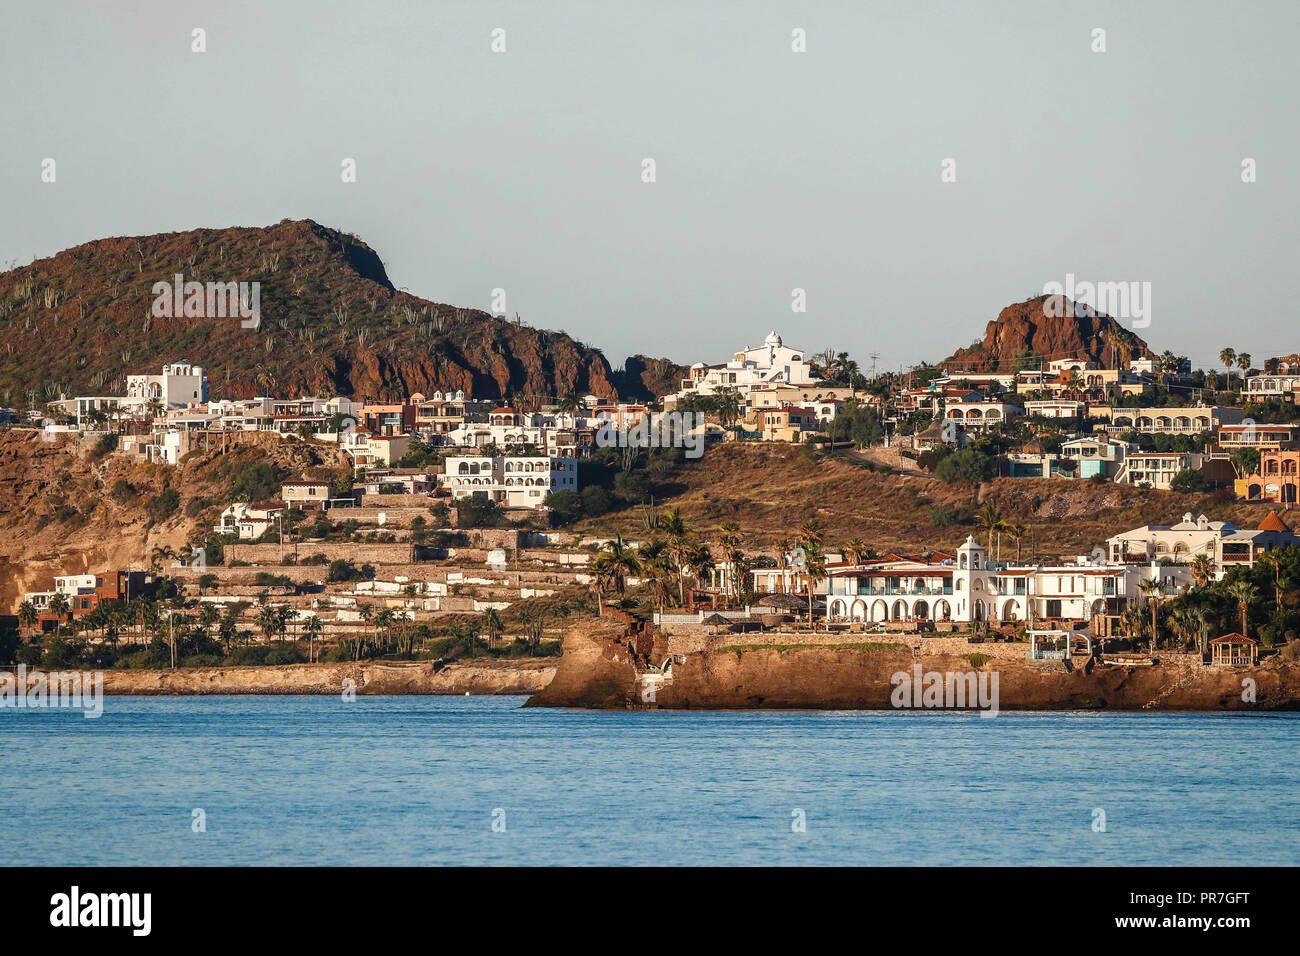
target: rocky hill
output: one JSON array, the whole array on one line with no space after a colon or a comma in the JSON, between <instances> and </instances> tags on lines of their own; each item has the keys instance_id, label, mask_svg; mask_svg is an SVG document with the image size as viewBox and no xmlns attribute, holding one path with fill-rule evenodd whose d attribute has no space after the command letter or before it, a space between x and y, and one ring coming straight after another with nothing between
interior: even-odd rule
<instances>
[{"instance_id":1,"label":"rocky hill","mask_svg":"<svg viewBox=\"0 0 1300 956\"><path fill-rule=\"evenodd\" d=\"M1055 299L1055 312L1062 312L1060 297L1044 295L1004 307L995 320L988 322L984 338L970 347L959 350L939 364L944 367L969 371L1010 371L1020 363L1040 359L1044 362L1062 358L1081 358L1112 367L1117 362L1123 364L1134 358L1154 355L1145 342L1108 315L1092 312L1071 316L1046 314L1045 304Z\"/></svg>"},{"instance_id":2,"label":"rocky hill","mask_svg":"<svg viewBox=\"0 0 1300 956\"><path fill-rule=\"evenodd\" d=\"M262 228L199 229L186 232L93 241L0 275L0 406L15 406L33 397L45 402L62 394L121 394L126 373L152 372L165 363L183 359L207 368L214 397L316 394L386 400L417 392L456 389L487 399L525 396L537 403L573 392L591 392L602 397L642 397L663 376L653 371L653 360L631 359L626 373L615 373L601 353L563 333L537 329L477 310L436 303L394 288L377 253L359 239L305 219ZM260 282L261 323L257 329L244 328L239 318L158 317L152 314L155 282L171 282L177 273L187 282Z\"/></svg>"}]
</instances>

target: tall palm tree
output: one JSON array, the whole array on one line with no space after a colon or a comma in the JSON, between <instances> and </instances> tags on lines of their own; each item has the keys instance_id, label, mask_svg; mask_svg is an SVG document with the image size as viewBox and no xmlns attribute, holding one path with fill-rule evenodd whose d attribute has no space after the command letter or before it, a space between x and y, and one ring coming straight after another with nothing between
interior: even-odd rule
<instances>
[{"instance_id":1,"label":"tall palm tree","mask_svg":"<svg viewBox=\"0 0 1300 956\"><path fill-rule=\"evenodd\" d=\"M504 626L501 618L497 610L489 607L484 612L482 616L482 624L483 630L487 633L489 646L493 645L503 632Z\"/></svg>"},{"instance_id":2,"label":"tall palm tree","mask_svg":"<svg viewBox=\"0 0 1300 956\"><path fill-rule=\"evenodd\" d=\"M853 537L843 545L843 550L844 560L851 565L861 565L866 559L870 549L860 537Z\"/></svg>"},{"instance_id":3,"label":"tall palm tree","mask_svg":"<svg viewBox=\"0 0 1300 956\"><path fill-rule=\"evenodd\" d=\"M1017 564L1021 562L1022 540L1027 532L1026 525L1019 523L1005 524L1005 530L1016 543L1017 548L1016 555Z\"/></svg>"},{"instance_id":4,"label":"tall palm tree","mask_svg":"<svg viewBox=\"0 0 1300 956\"><path fill-rule=\"evenodd\" d=\"M1198 587L1205 587L1215 571L1214 561L1207 554L1201 553L1195 556L1189 564L1190 571Z\"/></svg>"},{"instance_id":5,"label":"tall palm tree","mask_svg":"<svg viewBox=\"0 0 1300 956\"><path fill-rule=\"evenodd\" d=\"M678 574L679 602L685 605L683 572L693 545L691 529L678 509L672 508L664 511L659 518L659 528L666 537L668 551Z\"/></svg>"},{"instance_id":6,"label":"tall palm tree","mask_svg":"<svg viewBox=\"0 0 1300 956\"><path fill-rule=\"evenodd\" d=\"M1247 626L1248 612L1250 605L1258 599L1258 589L1246 579L1238 579L1227 586L1227 592L1237 603L1240 616L1241 634L1247 636Z\"/></svg>"},{"instance_id":7,"label":"tall palm tree","mask_svg":"<svg viewBox=\"0 0 1300 956\"><path fill-rule=\"evenodd\" d=\"M1251 367L1252 363L1252 356L1248 353L1240 353L1237 357L1237 366L1242 372L1242 387L1245 388L1245 378Z\"/></svg>"},{"instance_id":8,"label":"tall palm tree","mask_svg":"<svg viewBox=\"0 0 1300 956\"><path fill-rule=\"evenodd\" d=\"M317 615L313 614L304 624L304 630L309 638L309 661L316 661L315 643L323 631L323 624Z\"/></svg>"},{"instance_id":9,"label":"tall palm tree","mask_svg":"<svg viewBox=\"0 0 1300 956\"><path fill-rule=\"evenodd\" d=\"M993 536L995 532L999 533L1008 527L1001 512L990 502L984 505L976 515L976 519L979 524L987 533L987 550L993 550Z\"/></svg>"},{"instance_id":10,"label":"tall palm tree","mask_svg":"<svg viewBox=\"0 0 1300 956\"><path fill-rule=\"evenodd\" d=\"M806 542L801 546L805 557L803 573L806 581L806 591L808 603L808 622L811 627L813 621L813 593L815 584L825 579L827 575L824 555L818 542Z\"/></svg>"},{"instance_id":11,"label":"tall palm tree","mask_svg":"<svg viewBox=\"0 0 1300 956\"><path fill-rule=\"evenodd\" d=\"M601 587L612 587L618 594L621 600L625 595L627 580L630 576L638 576L641 572L641 562L635 550L625 547L620 536L615 539L604 544L592 565L593 574L601 581Z\"/></svg>"},{"instance_id":12,"label":"tall palm tree","mask_svg":"<svg viewBox=\"0 0 1300 956\"><path fill-rule=\"evenodd\" d=\"M1139 588L1143 595L1147 598L1151 611L1151 636L1150 647L1152 654L1156 650L1158 631L1158 610L1160 601L1163 596L1163 588L1160 581L1154 578L1147 578L1140 583Z\"/></svg>"},{"instance_id":13,"label":"tall palm tree","mask_svg":"<svg viewBox=\"0 0 1300 956\"><path fill-rule=\"evenodd\" d=\"M34 627L38 619L38 612L34 605L28 600L24 599L18 608L17 615L20 625L29 629Z\"/></svg>"},{"instance_id":14,"label":"tall palm tree","mask_svg":"<svg viewBox=\"0 0 1300 956\"><path fill-rule=\"evenodd\" d=\"M672 567L671 559L667 547L662 539L656 538L638 548L637 556L650 586L652 603L658 611L664 609L671 595Z\"/></svg>"},{"instance_id":15,"label":"tall palm tree","mask_svg":"<svg viewBox=\"0 0 1300 956\"><path fill-rule=\"evenodd\" d=\"M819 546L823 543L824 533L820 523L815 520L808 520L802 524L798 533L799 543L805 545L814 544Z\"/></svg>"},{"instance_id":16,"label":"tall palm tree","mask_svg":"<svg viewBox=\"0 0 1300 956\"><path fill-rule=\"evenodd\" d=\"M1235 350L1231 348L1224 348L1219 354L1220 362L1224 365L1227 370L1227 376L1229 383L1229 389L1231 386L1231 381L1232 369L1236 363L1237 354Z\"/></svg>"},{"instance_id":17,"label":"tall palm tree","mask_svg":"<svg viewBox=\"0 0 1300 956\"><path fill-rule=\"evenodd\" d=\"M269 643L273 640L279 626L279 617L275 608L268 605L262 607L257 616L257 624L262 632L264 640Z\"/></svg>"},{"instance_id":18,"label":"tall palm tree","mask_svg":"<svg viewBox=\"0 0 1300 956\"><path fill-rule=\"evenodd\" d=\"M49 611L55 616L56 630L56 637L60 635L64 616L69 612L69 604L67 598L62 592L57 592L50 600L48 606Z\"/></svg>"}]
</instances>

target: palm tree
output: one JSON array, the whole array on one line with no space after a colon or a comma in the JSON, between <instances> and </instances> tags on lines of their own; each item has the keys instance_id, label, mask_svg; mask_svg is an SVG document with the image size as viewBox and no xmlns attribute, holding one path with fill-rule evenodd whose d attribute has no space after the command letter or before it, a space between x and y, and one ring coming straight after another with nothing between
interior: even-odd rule
<instances>
[{"instance_id":1,"label":"palm tree","mask_svg":"<svg viewBox=\"0 0 1300 956\"><path fill-rule=\"evenodd\" d=\"M161 568L165 562L176 559L177 555L174 549L169 546L164 545L153 547L151 554L151 567L157 570Z\"/></svg>"},{"instance_id":2,"label":"palm tree","mask_svg":"<svg viewBox=\"0 0 1300 956\"><path fill-rule=\"evenodd\" d=\"M1224 348L1219 354L1220 362L1224 365L1227 370L1227 376L1230 389L1231 385L1232 369L1236 361L1237 355L1236 351L1231 348Z\"/></svg>"},{"instance_id":3,"label":"palm tree","mask_svg":"<svg viewBox=\"0 0 1300 956\"><path fill-rule=\"evenodd\" d=\"M482 627L487 632L489 646L493 645L504 630L504 626L500 616L495 608L487 608L482 615Z\"/></svg>"},{"instance_id":4,"label":"palm tree","mask_svg":"<svg viewBox=\"0 0 1300 956\"><path fill-rule=\"evenodd\" d=\"M698 585L702 585L705 578L713 571L715 566L712 554L708 547L697 542L691 549L687 557L687 566Z\"/></svg>"},{"instance_id":5,"label":"palm tree","mask_svg":"<svg viewBox=\"0 0 1300 956\"><path fill-rule=\"evenodd\" d=\"M991 503L991 502L985 504L976 515L976 520L987 533L987 550L993 550L993 536L995 532L999 533L1006 529L1007 525L1000 511Z\"/></svg>"},{"instance_id":6,"label":"palm tree","mask_svg":"<svg viewBox=\"0 0 1300 956\"><path fill-rule=\"evenodd\" d=\"M813 591L815 584L826 578L826 566L824 557L819 543L813 542L805 542L802 546L805 558L803 572L806 582L806 589L808 604L808 622L811 627L813 621Z\"/></svg>"},{"instance_id":7,"label":"palm tree","mask_svg":"<svg viewBox=\"0 0 1300 956\"><path fill-rule=\"evenodd\" d=\"M18 609L17 615L20 625L29 629L34 627L38 619L38 612L34 605L28 600L24 599Z\"/></svg>"},{"instance_id":8,"label":"palm tree","mask_svg":"<svg viewBox=\"0 0 1300 956\"><path fill-rule=\"evenodd\" d=\"M1189 568L1198 587L1205 587L1215 571L1214 562L1206 553L1199 553L1189 562Z\"/></svg>"},{"instance_id":9,"label":"palm tree","mask_svg":"<svg viewBox=\"0 0 1300 956\"><path fill-rule=\"evenodd\" d=\"M738 600L742 590L740 565L744 563L743 555L739 549L743 541L743 535L740 525L734 521L728 521L722 525L716 534L716 540L729 567L728 591L730 596Z\"/></svg>"},{"instance_id":10,"label":"palm tree","mask_svg":"<svg viewBox=\"0 0 1300 956\"><path fill-rule=\"evenodd\" d=\"M1017 565L1021 560L1021 546L1022 540L1027 532L1027 527L1023 524L1016 523L1014 524L1005 524L1005 531L1015 540L1017 547Z\"/></svg>"},{"instance_id":11,"label":"palm tree","mask_svg":"<svg viewBox=\"0 0 1300 956\"><path fill-rule=\"evenodd\" d=\"M641 562L635 550L625 547L620 536L612 541L606 542L592 564L592 571L599 583L598 591L603 595L604 587L611 587L616 590L621 600L625 596L628 577L640 575L641 571Z\"/></svg>"},{"instance_id":12,"label":"palm tree","mask_svg":"<svg viewBox=\"0 0 1300 956\"><path fill-rule=\"evenodd\" d=\"M808 520L803 523L798 533L798 537L800 544L806 545L813 544L820 546L823 542L824 534L821 525L815 520Z\"/></svg>"},{"instance_id":13,"label":"palm tree","mask_svg":"<svg viewBox=\"0 0 1300 956\"><path fill-rule=\"evenodd\" d=\"M55 616L56 630L56 638L60 634L64 616L69 612L69 604L66 596L61 591L53 595L49 602L48 607L49 611Z\"/></svg>"},{"instance_id":14,"label":"palm tree","mask_svg":"<svg viewBox=\"0 0 1300 956\"><path fill-rule=\"evenodd\" d=\"M266 604L259 612L257 618L257 624L262 632L264 640L268 643L272 640L279 626L279 617L275 609Z\"/></svg>"},{"instance_id":15,"label":"palm tree","mask_svg":"<svg viewBox=\"0 0 1300 956\"><path fill-rule=\"evenodd\" d=\"M1163 596L1163 588L1160 581L1154 578L1147 578L1140 583L1139 588L1143 595L1147 597L1151 612L1151 625L1152 629L1150 647L1153 654L1156 649L1158 630L1158 610L1160 601Z\"/></svg>"},{"instance_id":16,"label":"palm tree","mask_svg":"<svg viewBox=\"0 0 1300 956\"><path fill-rule=\"evenodd\" d=\"M656 538L638 548L637 556L650 586L652 602L658 611L666 607L671 592L672 563L667 547L662 539Z\"/></svg>"},{"instance_id":17,"label":"palm tree","mask_svg":"<svg viewBox=\"0 0 1300 956\"><path fill-rule=\"evenodd\" d=\"M1250 605L1258 599L1258 589L1246 579L1238 579L1227 586L1227 592L1237 603L1240 616L1241 634L1247 636L1247 626L1248 612Z\"/></svg>"},{"instance_id":18,"label":"palm tree","mask_svg":"<svg viewBox=\"0 0 1300 956\"><path fill-rule=\"evenodd\" d=\"M692 533L687 523L680 513L679 508L666 509L659 518L659 528L666 535L668 552L671 557L678 575L679 602L685 605L683 571L692 547Z\"/></svg>"},{"instance_id":19,"label":"palm tree","mask_svg":"<svg viewBox=\"0 0 1300 956\"><path fill-rule=\"evenodd\" d=\"M1237 366L1242 370L1242 388L1245 389L1245 378L1251 367L1252 361L1252 356L1248 353L1240 353L1237 357Z\"/></svg>"},{"instance_id":20,"label":"palm tree","mask_svg":"<svg viewBox=\"0 0 1300 956\"><path fill-rule=\"evenodd\" d=\"M323 631L323 624L317 615L314 614L304 622L304 630L309 638L309 661L315 662L315 643Z\"/></svg>"},{"instance_id":21,"label":"palm tree","mask_svg":"<svg viewBox=\"0 0 1300 956\"><path fill-rule=\"evenodd\" d=\"M860 565L865 561L870 550L860 537L853 537L843 545L843 551L844 560L851 565Z\"/></svg>"}]
</instances>

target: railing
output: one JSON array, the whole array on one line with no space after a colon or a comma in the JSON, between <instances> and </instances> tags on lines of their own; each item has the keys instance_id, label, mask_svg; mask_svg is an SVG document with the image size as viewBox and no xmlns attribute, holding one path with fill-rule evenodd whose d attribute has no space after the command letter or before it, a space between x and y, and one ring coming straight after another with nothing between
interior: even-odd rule
<instances>
[{"instance_id":1,"label":"railing","mask_svg":"<svg viewBox=\"0 0 1300 956\"><path fill-rule=\"evenodd\" d=\"M832 591L831 596L895 596L899 597L918 596L940 596L953 594L952 586L942 587L929 587L917 589L904 589L887 587L879 588L859 586L856 590Z\"/></svg>"}]
</instances>

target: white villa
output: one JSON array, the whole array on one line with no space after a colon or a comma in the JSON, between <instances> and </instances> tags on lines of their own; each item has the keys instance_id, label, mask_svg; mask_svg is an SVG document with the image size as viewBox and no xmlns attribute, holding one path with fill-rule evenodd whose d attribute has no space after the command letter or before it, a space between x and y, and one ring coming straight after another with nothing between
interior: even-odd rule
<instances>
[{"instance_id":1,"label":"white villa","mask_svg":"<svg viewBox=\"0 0 1300 956\"><path fill-rule=\"evenodd\" d=\"M536 508L541 506L548 492L561 490L578 491L577 464L575 458L536 456L515 457L458 456L447 458L443 482L456 500L481 493L504 507L515 508Z\"/></svg>"},{"instance_id":2,"label":"white villa","mask_svg":"<svg viewBox=\"0 0 1300 956\"><path fill-rule=\"evenodd\" d=\"M1188 512L1178 524L1144 526L1113 536L1106 541L1108 559L1116 564L1153 561L1188 562L1198 554L1206 554L1212 559L1219 577L1230 566L1253 566L1259 557L1274 549L1300 543L1294 533L1276 513L1269 514L1256 529L1242 529L1228 522L1210 520L1203 514L1195 518Z\"/></svg>"},{"instance_id":3,"label":"white villa","mask_svg":"<svg viewBox=\"0 0 1300 956\"><path fill-rule=\"evenodd\" d=\"M762 345L737 352L732 360L720 365L694 364L689 371L689 378L682 380L680 390L664 399L665 410L670 410L681 400L692 395L709 395L721 388L734 388L739 391L743 403L751 389L759 387L788 386L799 388L813 386L816 381L801 349L785 346L781 337L775 330L766 336Z\"/></svg>"},{"instance_id":4,"label":"white villa","mask_svg":"<svg viewBox=\"0 0 1300 956\"><path fill-rule=\"evenodd\" d=\"M286 510L286 506L280 502L253 503L237 502L229 506L221 512L218 523L212 530L218 534L237 534L241 540L256 539L266 532Z\"/></svg>"},{"instance_id":5,"label":"white villa","mask_svg":"<svg viewBox=\"0 0 1300 956\"><path fill-rule=\"evenodd\" d=\"M1090 563L1086 558L1077 558L1075 563L1050 566L1020 565L988 561L983 547L970 536L954 553L935 552L922 555L892 555L859 565L827 566L827 621L912 622L916 621L993 622L1066 620L1085 621L1118 615L1129 602L1138 598L1140 581L1155 575L1167 589L1176 587L1187 574L1179 569L1143 568L1121 564Z\"/></svg>"}]
</instances>

